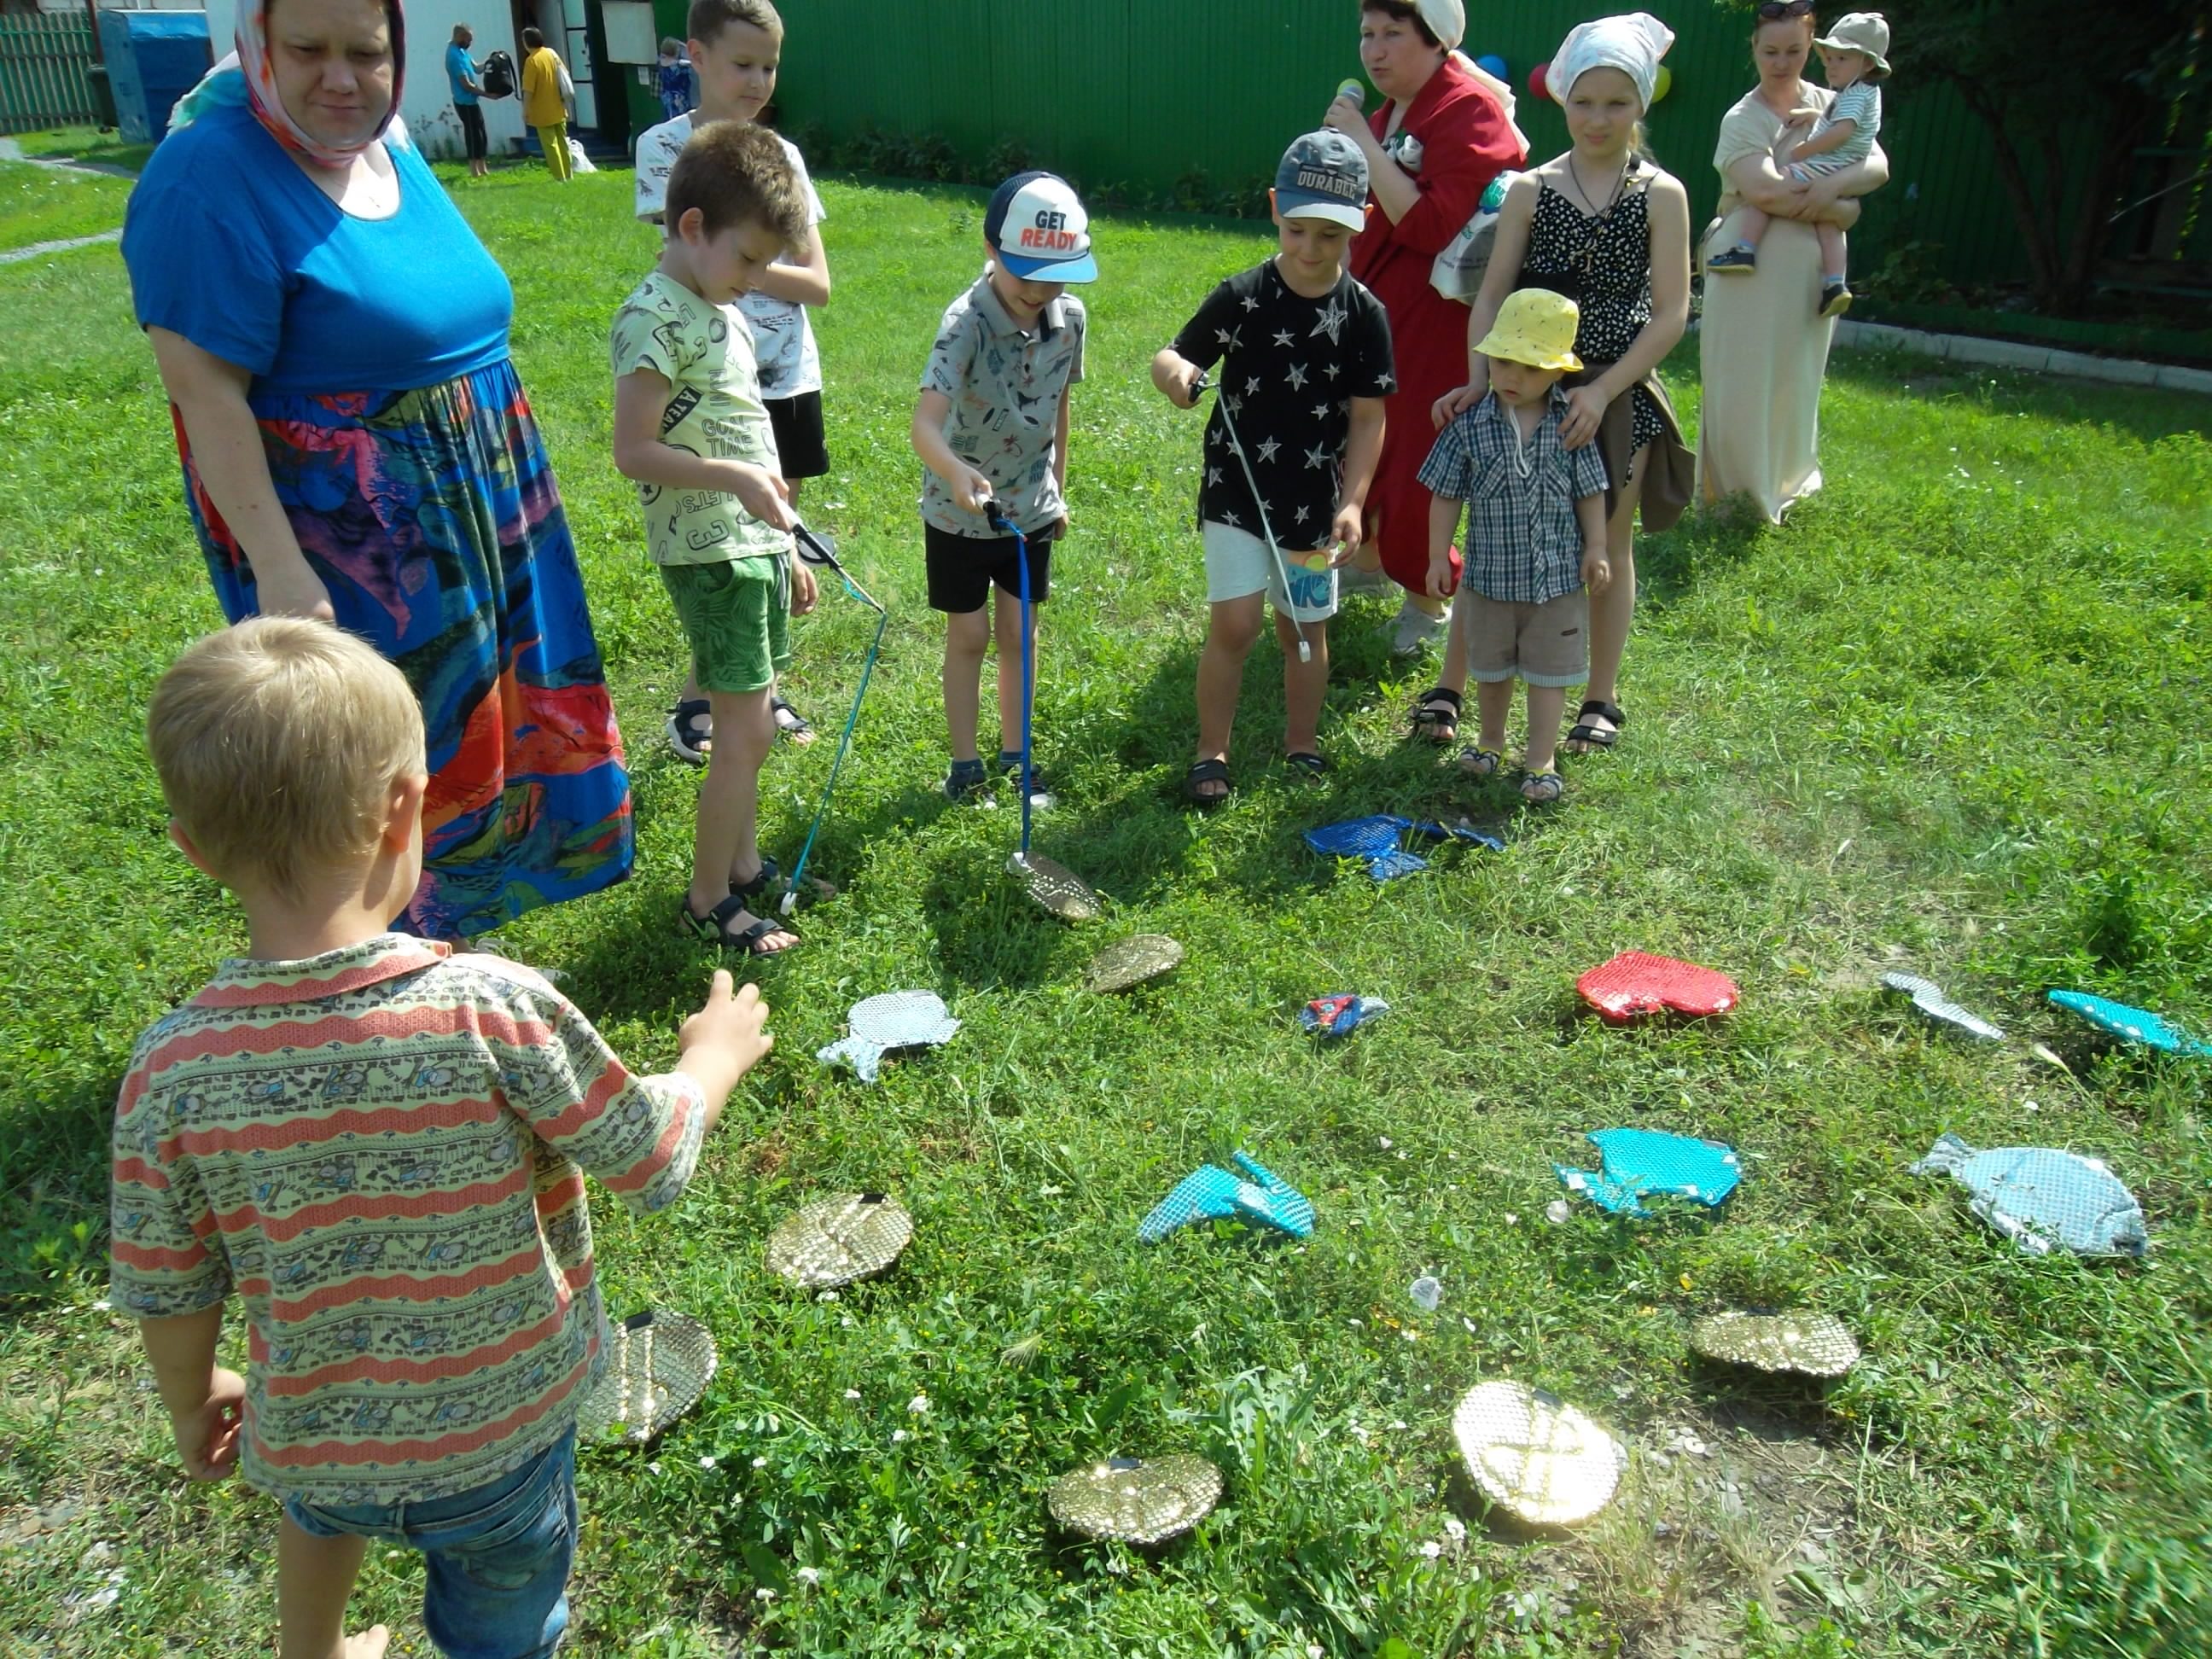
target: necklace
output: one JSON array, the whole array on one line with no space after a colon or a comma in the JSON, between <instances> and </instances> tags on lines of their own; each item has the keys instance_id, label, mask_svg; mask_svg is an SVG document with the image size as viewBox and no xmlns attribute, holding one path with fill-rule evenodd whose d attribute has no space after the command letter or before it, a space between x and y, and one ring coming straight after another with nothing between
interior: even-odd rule
<instances>
[{"instance_id":1,"label":"necklace","mask_svg":"<svg viewBox=\"0 0 2212 1659\"><path fill-rule=\"evenodd\" d=\"M1603 209L1597 207L1594 194L1584 186L1573 152L1570 151L1566 158L1571 179L1577 194L1592 217L1601 217L1609 213L1620 200L1634 160L1632 156L1625 159L1616 179L1607 202Z\"/></svg>"}]
</instances>

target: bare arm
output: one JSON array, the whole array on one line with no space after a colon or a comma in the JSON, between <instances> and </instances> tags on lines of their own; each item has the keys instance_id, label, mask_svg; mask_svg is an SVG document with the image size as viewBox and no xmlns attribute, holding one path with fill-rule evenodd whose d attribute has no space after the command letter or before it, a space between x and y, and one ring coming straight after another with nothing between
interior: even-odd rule
<instances>
[{"instance_id":1,"label":"bare arm","mask_svg":"<svg viewBox=\"0 0 2212 1659\"><path fill-rule=\"evenodd\" d=\"M774 1048L774 1037L764 1030L769 1010L754 984L735 990L727 969L717 969L705 1006L686 1019L680 1033L679 1071L696 1083L705 1100L706 1112L702 1133L712 1132L736 1083Z\"/></svg>"},{"instance_id":2,"label":"bare arm","mask_svg":"<svg viewBox=\"0 0 2212 1659\"><path fill-rule=\"evenodd\" d=\"M1379 207L1393 224L1399 222L1418 201L1420 194L1417 183L1383 149L1368 125L1362 106L1347 98L1337 98L1328 106L1322 125L1345 135L1360 148L1368 165L1370 189Z\"/></svg>"},{"instance_id":3,"label":"bare arm","mask_svg":"<svg viewBox=\"0 0 2212 1659\"><path fill-rule=\"evenodd\" d=\"M780 260L768 266L757 281L758 290L781 301L816 307L825 307L830 301L831 282L823 245L817 227L810 232L804 258Z\"/></svg>"},{"instance_id":4,"label":"bare arm","mask_svg":"<svg viewBox=\"0 0 2212 1659\"><path fill-rule=\"evenodd\" d=\"M1071 424L1072 386L1064 389L1060 397L1055 426L1053 471L1055 488L1062 495L1063 511L1060 525L1064 532L1067 519L1065 508L1065 484L1068 459Z\"/></svg>"},{"instance_id":5,"label":"bare arm","mask_svg":"<svg viewBox=\"0 0 2212 1659\"><path fill-rule=\"evenodd\" d=\"M1176 407L1185 409L1192 408L1195 402L1194 384L1204 372L1175 351L1171 346L1163 348L1152 360L1151 373L1153 384Z\"/></svg>"},{"instance_id":6,"label":"bare arm","mask_svg":"<svg viewBox=\"0 0 2212 1659\"><path fill-rule=\"evenodd\" d=\"M1354 398L1350 400L1349 428L1341 466L1342 483L1339 507L1331 533L1341 550L1335 562L1346 563L1356 554L1363 538L1364 504L1379 460L1385 429L1385 401L1380 398Z\"/></svg>"},{"instance_id":7,"label":"bare arm","mask_svg":"<svg viewBox=\"0 0 2212 1659\"><path fill-rule=\"evenodd\" d=\"M1795 145L1789 153L1791 162L1801 162L1809 158L1830 153L1840 148L1855 136L1857 124L1850 118L1835 122L1814 136Z\"/></svg>"},{"instance_id":8,"label":"bare arm","mask_svg":"<svg viewBox=\"0 0 2212 1659\"><path fill-rule=\"evenodd\" d=\"M654 370L640 368L617 380L612 456L618 471L635 481L672 489L724 493L735 496L749 514L781 530L789 530L796 520L788 504L788 483L778 475L756 464L732 459L702 457L663 442L659 428L673 386Z\"/></svg>"},{"instance_id":9,"label":"bare arm","mask_svg":"<svg viewBox=\"0 0 2212 1659\"><path fill-rule=\"evenodd\" d=\"M229 1474L236 1462L245 1390L242 1378L215 1364L224 1309L220 1304L191 1315L141 1320L140 1330L186 1474L194 1480L217 1480Z\"/></svg>"},{"instance_id":10,"label":"bare arm","mask_svg":"<svg viewBox=\"0 0 2212 1659\"><path fill-rule=\"evenodd\" d=\"M258 425L246 398L252 376L246 368L217 357L171 331L156 326L147 329L165 389L179 412L201 483L253 570L261 612L334 617L329 594L307 563L275 489Z\"/></svg>"},{"instance_id":11,"label":"bare arm","mask_svg":"<svg viewBox=\"0 0 2212 1659\"><path fill-rule=\"evenodd\" d=\"M1605 498L1601 492L1577 498L1575 509L1583 549L1580 572L1585 586L1594 594L1602 593L1610 584L1612 575L1606 532Z\"/></svg>"},{"instance_id":12,"label":"bare arm","mask_svg":"<svg viewBox=\"0 0 2212 1659\"><path fill-rule=\"evenodd\" d=\"M1860 210L1854 198L1879 188L1888 179L1887 160L1878 146L1865 160L1838 173L1817 177L1805 191L1796 190L1779 171L1771 155L1754 155L1741 157L1727 169L1731 190L1739 199L1775 216L1809 222L1824 222L1847 228L1856 221Z\"/></svg>"},{"instance_id":13,"label":"bare arm","mask_svg":"<svg viewBox=\"0 0 2212 1659\"><path fill-rule=\"evenodd\" d=\"M921 393L910 427L910 444L925 465L947 484L956 505L966 513L979 514L994 492L988 478L953 453L944 434L944 425L951 410L949 395L934 390ZM1065 420L1066 399L1062 399L1062 416Z\"/></svg>"},{"instance_id":14,"label":"bare arm","mask_svg":"<svg viewBox=\"0 0 2212 1659\"><path fill-rule=\"evenodd\" d=\"M1446 597L1450 580L1449 550L1452 538L1457 527L1464 503L1450 495L1432 495L1429 519L1429 557L1425 588L1431 598Z\"/></svg>"}]
</instances>

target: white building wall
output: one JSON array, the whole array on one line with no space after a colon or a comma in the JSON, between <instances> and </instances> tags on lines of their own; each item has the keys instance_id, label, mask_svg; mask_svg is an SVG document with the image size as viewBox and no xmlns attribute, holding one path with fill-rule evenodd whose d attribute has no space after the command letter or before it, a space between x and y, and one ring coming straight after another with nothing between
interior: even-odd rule
<instances>
[{"instance_id":1,"label":"white building wall","mask_svg":"<svg viewBox=\"0 0 2212 1659\"><path fill-rule=\"evenodd\" d=\"M505 0L406 0L406 62L400 112L414 140L427 155L456 160L465 154L461 129L453 106L442 58L455 24L466 22L475 33L470 52L479 64L495 50L505 50L515 60L519 75L521 52ZM508 155L524 132L519 96L480 100L493 155ZM228 54L235 28L235 0L205 0L211 37L217 58Z\"/></svg>"}]
</instances>

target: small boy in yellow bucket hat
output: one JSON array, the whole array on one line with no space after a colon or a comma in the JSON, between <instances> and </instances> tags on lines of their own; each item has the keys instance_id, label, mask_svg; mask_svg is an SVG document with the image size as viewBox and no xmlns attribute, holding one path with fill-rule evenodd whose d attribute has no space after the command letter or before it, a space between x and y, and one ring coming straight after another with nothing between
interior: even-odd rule
<instances>
[{"instance_id":1,"label":"small boy in yellow bucket hat","mask_svg":"<svg viewBox=\"0 0 2212 1659\"><path fill-rule=\"evenodd\" d=\"M1477 350L1490 361L1489 391L1443 428L1418 477L1433 496L1430 524L1429 592L1442 598L1450 584L1449 552L1466 503L1463 589L1453 621L1478 688L1480 742L1458 757L1462 770L1482 778L1500 771L1515 679L1526 684L1528 725L1520 792L1531 804L1555 803L1565 791L1554 761L1566 690L1588 678L1588 593L1604 592L1612 574L1606 550L1603 464L1595 443L1568 450L1560 430L1569 404L1560 379L1583 367L1573 349L1580 314L1574 301L1545 289L1525 289L1510 295Z\"/></svg>"}]
</instances>

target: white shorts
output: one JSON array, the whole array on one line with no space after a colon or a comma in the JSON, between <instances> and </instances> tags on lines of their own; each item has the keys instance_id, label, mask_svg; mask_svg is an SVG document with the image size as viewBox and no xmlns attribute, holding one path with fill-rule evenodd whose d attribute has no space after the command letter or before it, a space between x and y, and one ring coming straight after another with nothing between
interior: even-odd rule
<instances>
[{"instance_id":1,"label":"white shorts","mask_svg":"<svg viewBox=\"0 0 2212 1659\"><path fill-rule=\"evenodd\" d=\"M1327 562L1328 551L1282 550L1291 583L1286 596L1277 562L1264 539L1241 529L1209 520L1201 522L1201 529L1209 603L1222 603L1265 591L1277 612L1301 623L1324 621L1334 616L1338 606L1338 572L1333 568L1310 568L1308 561Z\"/></svg>"}]
</instances>

